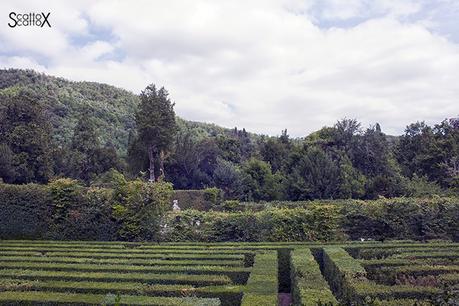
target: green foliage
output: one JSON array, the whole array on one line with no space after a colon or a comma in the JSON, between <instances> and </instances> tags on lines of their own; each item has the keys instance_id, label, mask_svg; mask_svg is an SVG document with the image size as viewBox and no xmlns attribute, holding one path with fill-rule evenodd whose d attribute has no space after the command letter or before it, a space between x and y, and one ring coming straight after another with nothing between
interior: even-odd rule
<instances>
[{"instance_id":1,"label":"green foliage","mask_svg":"<svg viewBox=\"0 0 459 306\"><path fill-rule=\"evenodd\" d=\"M277 254L273 251L267 251L264 253L260 253L255 256L255 261L243 295L242 306L259 305L278 305L278 291Z\"/></svg>"},{"instance_id":2,"label":"green foliage","mask_svg":"<svg viewBox=\"0 0 459 306\"><path fill-rule=\"evenodd\" d=\"M157 150L165 150L169 148L176 131L175 114L173 109L174 105L168 98L168 92L163 87L157 90L154 84L151 84L141 93L140 98L141 100L138 111L136 114L136 119L138 134L142 142L147 146L154 145Z\"/></svg>"},{"instance_id":3,"label":"green foliage","mask_svg":"<svg viewBox=\"0 0 459 306\"><path fill-rule=\"evenodd\" d=\"M243 180L244 178L242 171L234 164L230 162L223 159L217 159L217 164L215 170L213 174L213 178L216 185L224 191L226 198L235 199L239 199L243 197L245 189Z\"/></svg>"},{"instance_id":4,"label":"green foliage","mask_svg":"<svg viewBox=\"0 0 459 306\"><path fill-rule=\"evenodd\" d=\"M268 201L280 199L281 195L281 176L271 173L271 166L267 163L257 159L252 158L243 165L242 170L244 174L244 184L247 191L246 199L251 200L259 201L261 200Z\"/></svg>"},{"instance_id":5,"label":"green foliage","mask_svg":"<svg viewBox=\"0 0 459 306\"><path fill-rule=\"evenodd\" d=\"M273 200L346 199L376 199L380 197L443 195L456 194L459 189L459 126L456 120L446 120L433 126L418 122L408 126L404 135L400 137L384 135L379 123L364 130L355 119L342 119L331 127L325 127L303 138L291 139L285 129L278 138L248 133L245 129L225 129L212 124L191 122L176 118L166 90L150 85L139 96L104 84L85 82L72 82L26 70L0 70L0 180L9 183L45 183L57 177L69 177L89 183L112 168L131 178L146 178L146 171L151 168L156 177L161 174L178 189L202 189L216 187L223 190L226 199L261 201Z\"/></svg>"},{"instance_id":6,"label":"green foliage","mask_svg":"<svg viewBox=\"0 0 459 306\"><path fill-rule=\"evenodd\" d=\"M123 239L130 240L157 240L159 237L160 226L164 213L169 209L173 190L171 184L163 182L149 183L144 183L138 180L119 185L115 191L118 200L113 206L113 214L121 224L119 232L119 236Z\"/></svg>"},{"instance_id":7,"label":"green foliage","mask_svg":"<svg viewBox=\"0 0 459 306\"><path fill-rule=\"evenodd\" d=\"M289 174L287 177L288 183L287 190L289 197L295 200L301 200L319 198L338 198L340 173L338 167L328 155L321 148L311 147L295 152L290 159L289 166Z\"/></svg>"},{"instance_id":8,"label":"green foliage","mask_svg":"<svg viewBox=\"0 0 459 306\"><path fill-rule=\"evenodd\" d=\"M47 234L50 223L48 224L50 203L50 196L46 186L34 184L18 185L14 185L0 184L0 239L35 239L44 238Z\"/></svg>"},{"instance_id":9,"label":"green foliage","mask_svg":"<svg viewBox=\"0 0 459 306\"><path fill-rule=\"evenodd\" d=\"M5 109L0 108L0 117L1 121L0 130L0 144L2 147L2 153L5 154L0 162L0 170L2 177L6 182L19 183L27 183L31 182L44 183L48 181L52 174L51 143L51 126L45 115L45 110L39 96L28 90L21 90L15 96L6 95L1 97L5 106Z\"/></svg>"},{"instance_id":10,"label":"green foliage","mask_svg":"<svg viewBox=\"0 0 459 306\"><path fill-rule=\"evenodd\" d=\"M228 211L229 212L233 211L237 211L239 207L239 201L235 200L227 200L223 202L222 207L224 211Z\"/></svg>"},{"instance_id":11,"label":"green foliage","mask_svg":"<svg viewBox=\"0 0 459 306\"><path fill-rule=\"evenodd\" d=\"M340 235L339 230L339 211L336 206L328 205L321 206L313 206L309 209L303 209L299 208L291 209L269 209L258 213L260 218L260 222L265 231L265 239L272 241L312 241L319 240L323 241L334 240L339 240Z\"/></svg>"},{"instance_id":12,"label":"green foliage","mask_svg":"<svg viewBox=\"0 0 459 306\"><path fill-rule=\"evenodd\" d=\"M252 211L253 204L245 205L236 201L227 201L213 208L227 212L209 212L189 210L185 208L205 206L204 191L173 191L169 183L146 184L140 181L128 181L118 172L112 171L108 186L102 181L89 188L79 185L77 181L69 179L58 179L47 185L14 185L0 184L0 238L52 238L56 239L77 238L82 240L93 239L111 240L115 239L134 240L197 241L333 241L347 239L414 239L418 240L435 239L457 240L459 201L455 198L414 198L382 199L370 201L352 200L321 202L280 202L264 206L259 203ZM173 199L180 199L181 212L168 213ZM188 204L192 199L194 204Z\"/></svg>"},{"instance_id":13,"label":"green foliage","mask_svg":"<svg viewBox=\"0 0 459 306\"><path fill-rule=\"evenodd\" d=\"M17 174L14 165L14 154L10 148L6 143L0 143L0 179L5 182L12 182L14 181Z\"/></svg>"},{"instance_id":14,"label":"green foliage","mask_svg":"<svg viewBox=\"0 0 459 306\"><path fill-rule=\"evenodd\" d=\"M343 236L339 227L339 210L336 206L324 205L319 207L288 209L273 209L257 212L250 211L240 212L232 211L234 207L227 208L225 205L224 209L231 212L203 212L190 210L169 214L165 222L167 230L163 232L163 239L167 241L281 241L319 241L340 240ZM239 205L235 200L233 205Z\"/></svg>"},{"instance_id":15,"label":"green foliage","mask_svg":"<svg viewBox=\"0 0 459 306\"><path fill-rule=\"evenodd\" d=\"M353 239L365 238L382 239L392 238L393 239L457 239L457 229L459 225L457 217L458 213L458 200L455 198L424 198L420 199L412 198L382 199L372 201L347 201L345 205L342 205L343 227L346 233Z\"/></svg>"},{"instance_id":16,"label":"green foliage","mask_svg":"<svg viewBox=\"0 0 459 306\"><path fill-rule=\"evenodd\" d=\"M174 105L168 97L168 93L163 86L158 91L153 83L141 92L139 109L136 113L137 134L140 141L146 149L150 163L149 167L150 173L150 181L154 181L156 176L154 166L159 155L160 171L160 176L164 176L163 162L164 156L171 148L177 128L175 118L175 113L173 109Z\"/></svg>"},{"instance_id":17,"label":"green foliage","mask_svg":"<svg viewBox=\"0 0 459 306\"><path fill-rule=\"evenodd\" d=\"M118 176L119 180L114 189L110 189L95 187L87 188L79 185L78 181L67 179L58 179L45 186L41 186L32 184L19 186L0 184L0 206L5 214L0 215L2 230L0 237L5 238L39 238L97 240L131 239L136 240L156 240L159 233L159 228L162 217L170 206L172 190L172 186L168 183L147 184L139 181L127 182L122 176Z\"/></svg>"},{"instance_id":18,"label":"green foliage","mask_svg":"<svg viewBox=\"0 0 459 306\"><path fill-rule=\"evenodd\" d=\"M20 302L21 303L53 304L66 303L64 304L99 305L114 305L116 301L116 296L114 296L107 301L107 295L103 294L62 293L54 292L23 292L8 291L4 292L0 292L0 301L8 304ZM221 304L218 299L194 298L160 297L155 297L128 295L122 295L118 301L119 305L156 305L175 306L179 305L184 306L217 306Z\"/></svg>"},{"instance_id":19,"label":"green foliage","mask_svg":"<svg viewBox=\"0 0 459 306\"><path fill-rule=\"evenodd\" d=\"M110 188L114 189L120 186L127 184L127 181L124 175L120 172L113 168L108 171L103 173L98 176L91 182L91 186L98 187L106 188Z\"/></svg>"},{"instance_id":20,"label":"green foliage","mask_svg":"<svg viewBox=\"0 0 459 306\"><path fill-rule=\"evenodd\" d=\"M52 201L51 200L52 208L52 218L50 226L55 228L51 232L59 233L68 230L67 225L71 215L77 212L79 204L82 203L82 193L81 191L82 187L76 180L68 179L59 179L52 182L48 185Z\"/></svg>"},{"instance_id":21,"label":"green foliage","mask_svg":"<svg viewBox=\"0 0 459 306\"><path fill-rule=\"evenodd\" d=\"M350 304L354 301L358 301L353 284L364 282L368 282L367 277L366 279L367 274L365 270L358 261L351 257L344 249L336 247L325 247L323 250L323 273L333 291L342 302L346 304Z\"/></svg>"},{"instance_id":22,"label":"green foliage","mask_svg":"<svg viewBox=\"0 0 459 306\"><path fill-rule=\"evenodd\" d=\"M221 190L217 188L213 187L214 188L208 188L204 189L204 200L211 203L214 206L218 204L221 197Z\"/></svg>"},{"instance_id":23,"label":"green foliage","mask_svg":"<svg viewBox=\"0 0 459 306\"><path fill-rule=\"evenodd\" d=\"M291 260L291 268L292 290L293 301L295 305L307 306L328 305L338 305L337 301L333 295L321 273L319 266L309 249L298 248L292 251Z\"/></svg>"},{"instance_id":24,"label":"green foliage","mask_svg":"<svg viewBox=\"0 0 459 306\"><path fill-rule=\"evenodd\" d=\"M73 82L60 78L45 75L29 70L7 69L9 70L0 70L0 88L3 94L15 96L22 90L27 90L40 97L40 101L46 111L47 119L53 126L52 137L57 147L65 147L70 141L76 123L83 113L90 111L89 115L101 133L100 140L103 145L111 140L120 156L126 154L129 129L134 128L134 114L139 101L139 97L125 90L104 84L92 82ZM7 100L0 99L0 110Z\"/></svg>"}]
</instances>

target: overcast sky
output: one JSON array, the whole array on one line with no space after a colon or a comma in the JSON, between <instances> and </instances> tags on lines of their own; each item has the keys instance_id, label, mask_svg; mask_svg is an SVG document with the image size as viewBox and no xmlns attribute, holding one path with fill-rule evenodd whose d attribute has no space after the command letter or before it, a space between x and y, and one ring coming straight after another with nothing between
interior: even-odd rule
<instances>
[{"instance_id":1,"label":"overcast sky","mask_svg":"<svg viewBox=\"0 0 459 306\"><path fill-rule=\"evenodd\" d=\"M29 68L73 80L84 80L108 83L138 93L150 83L166 87L176 105L177 114L188 120L211 122L228 127L244 127L249 131L276 135L286 127L292 136L302 136L345 117L358 119L365 126L379 122L387 134L402 134L407 124L420 120L433 123L459 114L459 0L351 0L207 1L29 1L8 0L0 2L0 68ZM9 12L24 13L33 12L52 12L49 18L52 28L8 27Z\"/></svg>"}]
</instances>

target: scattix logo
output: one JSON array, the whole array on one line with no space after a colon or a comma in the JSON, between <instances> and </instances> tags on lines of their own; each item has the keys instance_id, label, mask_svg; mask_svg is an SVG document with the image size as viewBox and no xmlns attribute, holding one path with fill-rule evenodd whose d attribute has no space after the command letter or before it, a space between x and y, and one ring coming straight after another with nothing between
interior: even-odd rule
<instances>
[{"instance_id":1,"label":"scattix logo","mask_svg":"<svg viewBox=\"0 0 459 306\"><path fill-rule=\"evenodd\" d=\"M48 19L50 15L50 13L44 14L46 13L40 12L42 13L36 13L18 14L14 12L9 13L9 18L13 21L8 23L8 27L14 28L18 26L25 26L23 27L30 26L43 27L46 25L49 27L51 27L50 23Z\"/></svg>"}]
</instances>

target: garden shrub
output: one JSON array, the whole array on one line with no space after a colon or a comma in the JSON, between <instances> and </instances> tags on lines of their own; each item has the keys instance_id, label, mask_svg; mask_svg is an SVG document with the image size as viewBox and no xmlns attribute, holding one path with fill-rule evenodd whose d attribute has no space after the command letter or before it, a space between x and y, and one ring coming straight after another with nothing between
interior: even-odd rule
<instances>
[{"instance_id":1,"label":"garden shrub","mask_svg":"<svg viewBox=\"0 0 459 306\"><path fill-rule=\"evenodd\" d=\"M116 203L113 208L114 217L118 219L121 224L119 231L120 238L128 240L159 240L160 234L160 227L163 215L169 209L173 190L172 184L163 182L149 183L143 183L142 181L136 180L120 186L120 190L115 190L115 194L119 194L119 202Z\"/></svg>"},{"instance_id":2,"label":"garden shrub","mask_svg":"<svg viewBox=\"0 0 459 306\"><path fill-rule=\"evenodd\" d=\"M205 214L204 223L207 227L207 241L261 241L263 238L260 231L259 223L255 214L245 212L229 213L212 212Z\"/></svg>"},{"instance_id":3,"label":"garden shrub","mask_svg":"<svg viewBox=\"0 0 459 306\"><path fill-rule=\"evenodd\" d=\"M436 239L450 239L455 240L459 239L459 198L446 198L434 197L432 198L402 198L386 199L384 198L372 201L358 201L352 200L346 201L346 205L341 205L342 209L343 223L343 230L349 235L351 239L368 238L379 239L413 239L417 240Z\"/></svg>"},{"instance_id":4,"label":"garden shrub","mask_svg":"<svg viewBox=\"0 0 459 306\"><path fill-rule=\"evenodd\" d=\"M323 273L335 295L345 304L349 304L353 301L358 300L354 288L354 284L358 282L368 282L366 277L367 275L365 270L358 261L349 255L344 249L337 247L327 247L323 249L322 257L323 255Z\"/></svg>"},{"instance_id":5,"label":"garden shrub","mask_svg":"<svg viewBox=\"0 0 459 306\"><path fill-rule=\"evenodd\" d=\"M268 305L277 306L278 304L278 276L277 253L274 251L267 251L263 253L259 253L255 256L255 260L243 297L241 306L262 305L270 306Z\"/></svg>"},{"instance_id":6,"label":"garden shrub","mask_svg":"<svg viewBox=\"0 0 459 306\"><path fill-rule=\"evenodd\" d=\"M102 178L91 187L83 187L76 181L68 179L59 179L47 185L16 185L0 184L0 239L69 239L92 240L118 240L207 241L339 241L349 239L411 239L415 240L438 239L459 240L459 199L437 197L421 199L410 198L382 199L371 201L351 200L272 203L264 205L262 210L252 210L247 207L239 211L244 206L230 200L215 206L208 201L214 201L218 190L214 189L195 191L173 191L170 184L163 182L151 184L140 181L127 181L113 170L109 176L114 179L109 184ZM184 197L178 202L182 210L178 212L167 212L172 207L172 201L179 193ZM202 211L206 207L227 211ZM196 204L200 210L183 209ZM187 205L186 199L190 199L191 205Z\"/></svg>"},{"instance_id":7,"label":"garden shrub","mask_svg":"<svg viewBox=\"0 0 459 306\"><path fill-rule=\"evenodd\" d=\"M213 187L212 188L208 188L204 189L204 201L208 202L213 206L217 205L220 202L221 198L221 191L219 188Z\"/></svg>"},{"instance_id":8,"label":"garden shrub","mask_svg":"<svg viewBox=\"0 0 459 306\"><path fill-rule=\"evenodd\" d=\"M292 297L295 305L306 306L329 305L339 305L333 294L329 288L328 284L322 275L318 264L309 249L303 248L299 248L292 251L291 258L291 269Z\"/></svg>"},{"instance_id":9,"label":"garden shrub","mask_svg":"<svg viewBox=\"0 0 459 306\"><path fill-rule=\"evenodd\" d=\"M0 239L38 239L45 236L49 229L49 219L51 198L46 185L29 184L25 185L14 185L0 184Z\"/></svg>"},{"instance_id":10,"label":"garden shrub","mask_svg":"<svg viewBox=\"0 0 459 306\"><path fill-rule=\"evenodd\" d=\"M69 179L58 179L47 185L14 185L0 184L0 239L68 239L91 240L115 240L119 239L134 240L156 240L159 235L159 227L161 219L170 206L172 190L171 184L160 182L153 184L145 183L138 181L129 182L121 181L115 189L110 189L94 187L83 187L77 181Z\"/></svg>"},{"instance_id":11,"label":"garden shrub","mask_svg":"<svg viewBox=\"0 0 459 306\"><path fill-rule=\"evenodd\" d=\"M174 190L173 192L172 199L178 201L178 204L181 209L193 209L205 211L209 210L217 205L221 202L222 196L222 191L217 188L208 188L203 190Z\"/></svg>"}]
</instances>

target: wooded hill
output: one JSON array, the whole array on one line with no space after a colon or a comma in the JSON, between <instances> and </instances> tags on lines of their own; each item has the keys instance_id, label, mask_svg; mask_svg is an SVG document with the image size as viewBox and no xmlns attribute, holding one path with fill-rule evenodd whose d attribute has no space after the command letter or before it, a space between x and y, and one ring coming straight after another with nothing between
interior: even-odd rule
<instances>
[{"instance_id":1,"label":"wooded hill","mask_svg":"<svg viewBox=\"0 0 459 306\"><path fill-rule=\"evenodd\" d=\"M398 137L385 135L378 123L363 129L355 119L341 119L332 127L325 127L302 138L291 139L285 129L278 138L249 133L243 129L228 129L212 124L187 121L176 117L176 122L167 150L160 151L160 171L164 170L165 179L173 183L175 189L198 189L217 187L223 190L226 199L253 201L328 199L345 198L368 198L441 194L456 194L459 187L459 120L445 120L433 126L420 122L408 124L405 134ZM7 183L45 183L60 177L74 178L87 185L112 181L119 173L130 179L138 178L146 179L149 166L149 157L145 143L141 141L137 121L142 107L161 96L169 104L168 92L151 85L149 95L138 95L109 85L91 82L73 82L27 70L8 69L0 71L0 179Z\"/></svg>"},{"instance_id":2,"label":"wooded hill","mask_svg":"<svg viewBox=\"0 0 459 306\"><path fill-rule=\"evenodd\" d=\"M125 156L127 152L129 132L135 128L135 112L139 103L139 95L117 87L97 82L74 82L62 78L47 75L30 70L8 69L0 69L0 108L6 107L4 96L14 94L23 89L30 90L40 97L40 101L45 107L53 128L53 138L59 146L64 146L71 141L74 129L81 115L88 115L97 127L98 131L98 137L102 144L111 142L121 156ZM181 127L190 130L202 137L231 134L233 130L211 124L189 121L177 118Z\"/></svg>"}]
</instances>

